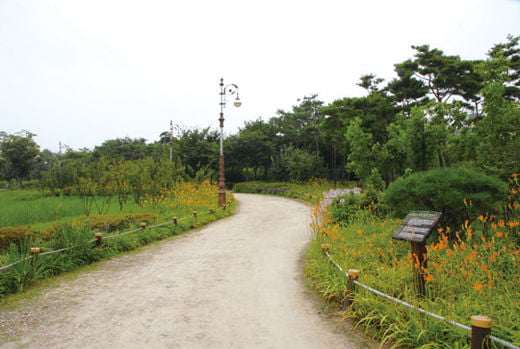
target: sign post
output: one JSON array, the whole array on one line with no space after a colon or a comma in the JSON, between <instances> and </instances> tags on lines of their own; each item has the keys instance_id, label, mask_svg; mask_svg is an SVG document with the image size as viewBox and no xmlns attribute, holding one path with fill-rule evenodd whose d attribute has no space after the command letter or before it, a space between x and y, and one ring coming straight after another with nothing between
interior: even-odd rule
<instances>
[{"instance_id":1,"label":"sign post","mask_svg":"<svg viewBox=\"0 0 520 349\"><path fill-rule=\"evenodd\" d=\"M432 230L440 218L443 213L431 211L411 211L406 217L403 222L394 233L392 238L400 240L410 241L411 245L414 281L417 291L420 297L426 297L426 280L427 259L426 238L430 235Z\"/></svg>"}]
</instances>

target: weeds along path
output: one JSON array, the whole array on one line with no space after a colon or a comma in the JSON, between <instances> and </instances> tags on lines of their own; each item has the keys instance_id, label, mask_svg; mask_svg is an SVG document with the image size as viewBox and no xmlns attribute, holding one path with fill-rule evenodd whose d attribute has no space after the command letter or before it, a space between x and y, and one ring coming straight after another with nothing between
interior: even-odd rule
<instances>
[{"instance_id":1,"label":"weeds along path","mask_svg":"<svg viewBox=\"0 0 520 349\"><path fill-rule=\"evenodd\" d=\"M346 348L371 348L355 335L338 326L336 322L325 318L305 287L302 274L302 258L311 234L309 230L310 209L303 204L283 198L244 194L234 194L239 203L237 214L184 236L170 239L147 247L137 252L104 262L93 271L80 273L73 281L61 281L43 290L40 296L16 303L13 310L0 310L0 348Z\"/></svg>"}]
</instances>

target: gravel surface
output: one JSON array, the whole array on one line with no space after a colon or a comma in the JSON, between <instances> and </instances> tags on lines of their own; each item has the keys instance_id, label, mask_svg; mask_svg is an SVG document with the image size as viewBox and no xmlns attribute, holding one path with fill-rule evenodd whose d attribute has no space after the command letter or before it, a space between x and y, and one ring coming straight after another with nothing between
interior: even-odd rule
<instances>
[{"instance_id":1,"label":"gravel surface","mask_svg":"<svg viewBox=\"0 0 520 349\"><path fill-rule=\"evenodd\" d=\"M302 203L283 198L244 194L234 194L239 204L236 215L219 221L186 235L146 247L138 252L104 262L92 272L82 272L73 280L57 282L41 291L41 295L17 302L8 310L0 310L0 348L372 348L376 346L348 330L345 322L328 318L304 285L302 273L302 258L311 236L309 228L310 209Z\"/></svg>"}]
</instances>

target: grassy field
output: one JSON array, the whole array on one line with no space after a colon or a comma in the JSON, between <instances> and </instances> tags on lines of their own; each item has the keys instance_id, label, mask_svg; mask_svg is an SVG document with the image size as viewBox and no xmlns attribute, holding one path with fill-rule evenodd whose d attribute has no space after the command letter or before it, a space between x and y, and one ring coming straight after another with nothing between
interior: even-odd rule
<instances>
[{"instance_id":1,"label":"grassy field","mask_svg":"<svg viewBox=\"0 0 520 349\"><path fill-rule=\"evenodd\" d=\"M30 190L0 191L0 267L23 261L5 270L0 271L0 297L7 294L23 291L39 280L71 270L77 267L127 251L137 248L147 243L180 233L231 214L234 210L233 196L229 196L230 206L225 209L217 208L217 186L206 183L198 183L185 182L179 184L173 189L152 197L145 197L140 206L129 202L121 212L116 202L104 210L105 214L94 214L87 217L83 207L84 203L79 197L44 197L39 191ZM102 248L96 247L93 241L95 232L103 232L104 239ZM40 247L42 257L28 259L31 247ZM139 230L141 223L145 223L149 226L165 223L165 225L151 229ZM44 253L61 249L68 249L60 253L44 255ZM129 230L136 230L133 234L118 235ZM177 217L177 224L173 224L173 217ZM103 198L99 198L99 202L107 202Z\"/></svg>"}]
</instances>

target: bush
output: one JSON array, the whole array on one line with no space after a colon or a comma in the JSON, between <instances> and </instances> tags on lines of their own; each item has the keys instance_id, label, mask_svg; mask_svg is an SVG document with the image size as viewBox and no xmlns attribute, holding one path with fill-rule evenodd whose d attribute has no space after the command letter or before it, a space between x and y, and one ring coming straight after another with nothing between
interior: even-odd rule
<instances>
[{"instance_id":1,"label":"bush","mask_svg":"<svg viewBox=\"0 0 520 349\"><path fill-rule=\"evenodd\" d=\"M18 244L22 241L29 240L33 238L36 233L27 226L18 226L16 227L4 227L0 228L0 251L6 249L11 243Z\"/></svg>"},{"instance_id":2,"label":"bush","mask_svg":"<svg viewBox=\"0 0 520 349\"><path fill-rule=\"evenodd\" d=\"M442 212L443 215L439 224L454 229L459 229L466 220L470 223L480 215L490 214L496 211L497 204L506 197L507 185L500 180L472 170L461 168L441 168L434 170L412 174L408 177L394 182L389 186L382 200L390 207L394 216L404 218L409 211L416 210L428 210Z\"/></svg>"},{"instance_id":3,"label":"bush","mask_svg":"<svg viewBox=\"0 0 520 349\"><path fill-rule=\"evenodd\" d=\"M346 194L334 199L331 208L331 217L333 221L342 224L348 224L356 217L356 213L362 208L362 199L360 195L354 194Z\"/></svg>"},{"instance_id":4,"label":"bush","mask_svg":"<svg viewBox=\"0 0 520 349\"><path fill-rule=\"evenodd\" d=\"M110 232L119 231L130 227L140 222L150 223L156 221L156 215L151 213L135 213L131 214L122 214L100 215L74 219L73 223L79 227L87 227L92 230ZM71 222L61 222L53 225L41 233L47 239L52 238L55 233L61 231L64 226L69 226Z\"/></svg>"}]
</instances>

